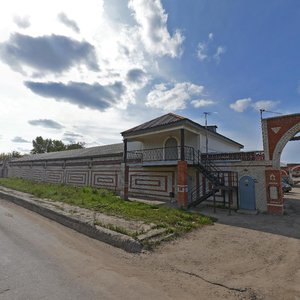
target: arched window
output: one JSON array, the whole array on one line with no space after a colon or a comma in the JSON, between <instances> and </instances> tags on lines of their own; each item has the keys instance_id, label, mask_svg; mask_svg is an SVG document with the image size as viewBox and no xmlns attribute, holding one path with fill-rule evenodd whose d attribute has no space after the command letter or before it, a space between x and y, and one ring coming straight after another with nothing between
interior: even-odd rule
<instances>
[{"instance_id":1,"label":"arched window","mask_svg":"<svg viewBox=\"0 0 300 300\"><path fill-rule=\"evenodd\" d=\"M165 143L165 160L178 160L178 147L177 140L175 138L171 137L167 139Z\"/></svg>"}]
</instances>

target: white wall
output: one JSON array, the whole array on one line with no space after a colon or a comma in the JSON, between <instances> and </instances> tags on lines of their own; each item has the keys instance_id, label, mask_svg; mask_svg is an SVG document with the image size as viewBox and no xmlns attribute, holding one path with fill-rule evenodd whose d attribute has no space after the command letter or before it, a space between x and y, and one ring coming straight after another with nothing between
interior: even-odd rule
<instances>
[{"instance_id":1,"label":"white wall","mask_svg":"<svg viewBox=\"0 0 300 300\"><path fill-rule=\"evenodd\" d=\"M241 151L239 146L226 141L217 136L215 136L208 134L208 152L237 152ZM205 134L201 134L199 135L200 143L200 151L203 153L207 152L206 151L206 138Z\"/></svg>"},{"instance_id":2,"label":"white wall","mask_svg":"<svg viewBox=\"0 0 300 300\"><path fill-rule=\"evenodd\" d=\"M174 137L177 141L180 147L180 130L178 129L176 130L171 130L167 132L162 132L154 134L142 136L136 139L141 142L128 142L128 150L150 149L159 148L163 148L166 140L171 137ZM218 136L208 133L208 152L240 152L240 147ZM199 133L197 134L187 130L185 130L185 145L191 147L192 147L196 150L200 150L200 152L205 153L206 151L206 137L204 132Z\"/></svg>"},{"instance_id":3,"label":"white wall","mask_svg":"<svg viewBox=\"0 0 300 300\"><path fill-rule=\"evenodd\" d=\"M140 142L130 142L130 140L127 144L127 150L130 151L137 150L141 150L143 146L144 145Z\"/></svg>"}]
</instances>

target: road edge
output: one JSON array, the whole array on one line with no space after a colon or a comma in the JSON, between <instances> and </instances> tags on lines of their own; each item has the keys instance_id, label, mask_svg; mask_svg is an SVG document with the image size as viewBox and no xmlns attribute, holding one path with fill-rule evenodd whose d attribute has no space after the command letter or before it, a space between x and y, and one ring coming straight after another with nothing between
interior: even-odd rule
<instances>
[{"instance_id":1,"label":"road edge","mask_svg":"<svg viewBox=\"0 0 300 300\"><path fill-rule=\"evenodd\" d=\"M50 209L28 201L20 196L16 196L0 190L0 197L3 199L25 208L63 225L76 231L92 238L122 249L128 252L133 253L140 253L143 249L143 245L139 242L131 237L111 230L100 226L94 226L88 223L59 213Z\"/></svg>"}]
</instances>

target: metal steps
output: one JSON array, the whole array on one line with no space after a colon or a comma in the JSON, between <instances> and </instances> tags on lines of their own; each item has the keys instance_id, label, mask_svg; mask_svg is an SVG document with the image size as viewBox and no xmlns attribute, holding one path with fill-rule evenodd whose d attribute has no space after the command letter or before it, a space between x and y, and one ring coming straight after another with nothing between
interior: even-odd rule
<instances>
[{"instance_id":1,"label":"metal steps","mask_svg":"<svg viewBox=\"0 0 300 300\"><path fill-rule=\"evenodd\" d=\"M194 201L188 204L188 208L194 207L200 204L201 203L206 200L213 195L215 191L214 190L210 190L209 192L202 196L198 198Z\"/></svg>"},{"instance_id":2,"label":"metal steps","mask_svg":"<svg viewBox=\"0 0 300 300\"><path fill-rule=\"evenodd\" d=\"M219 169L211 162L207 160L203 163L199 161L198 162L194 164L194 167L200 171L202 175L204 175L212 184L212 188L206 192L202 196L201 194L203 190L203 186L199 185L198 187L194 187L191 192L191 200L189 204L188 203L188 208L197 206L198 205L209 198L209 197L213 196L216 191L225 186L223 182L220 179L218 175L221 170Z\"/></svg>"}]
</instances>

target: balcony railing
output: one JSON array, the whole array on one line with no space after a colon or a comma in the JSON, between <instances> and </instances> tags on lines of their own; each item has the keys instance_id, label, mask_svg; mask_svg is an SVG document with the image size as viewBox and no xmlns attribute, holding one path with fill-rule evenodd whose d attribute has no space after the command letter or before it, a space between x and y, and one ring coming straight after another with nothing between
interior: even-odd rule
<instances>
[{"instance_id":1,"label":"balcony railing","mask_svg":"<svg viewBox=\"0 0 300 300\"><path fill-rule=\"evenodd\" d=\"M132 151L128 151L127 154L127 160L133 162L144 162L167 161L177 161L181 159L181 147L179 146L177 147L171 147L157 148L141 150ZM184 156L185 160L192 162L194 162L196 158L195 153L195 151L193 147L185 146L184 149Z\"/></svg>"},{"instance_id":2,"label":"balcony railing","mask_svg":"<svg viewBox=\"0 0 300 300\"><path fill-rule=\"evenodd\" d=\"M190 163L196 164L200 162L219 161L259 161L264 160L264 152L262 151L241 152L225 153L208 153L207 155L202 153L198 150L196 150L192 147L186 146L184 148L184 159ZM142 163L146 162L177 161L181 159L181 147L180 146L176 147L157 148L141 150L131 151L127 151L127 160L131 162L137 162Z\"/></svg>"},{"instance_id":3,"label":"balcony railing","mask_svg":"<svg viewBox=\"0 0 300 300\"><path fill-rule=\"evenodd\" d=\"M264 151L249 151L247 152L218 153L214 153L202 154L201 157L202 160L208 159L209 160L230 161L261 161L265 159L264 155Z\"/></svg>"}]
</instances>

